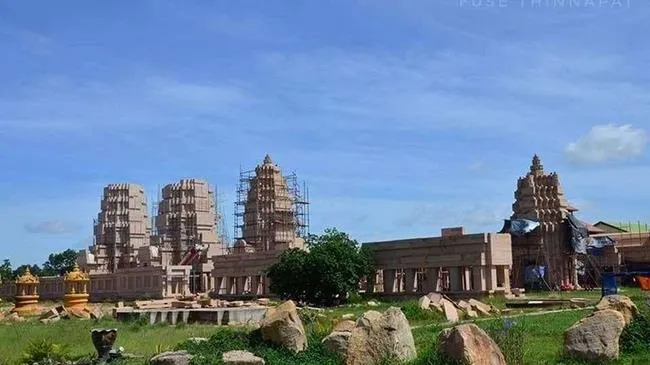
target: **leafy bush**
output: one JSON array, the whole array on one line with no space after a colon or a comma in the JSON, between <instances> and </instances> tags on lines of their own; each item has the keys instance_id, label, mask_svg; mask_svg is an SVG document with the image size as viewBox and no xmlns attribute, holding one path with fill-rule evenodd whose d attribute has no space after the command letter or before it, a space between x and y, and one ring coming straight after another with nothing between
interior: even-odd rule
<instances>
[{"instance_id":1,"label":"leafy bush","mask_svg":"<svg viewBox=\"0 0 650 365\"><path fill-rule=\"evenodd\" d=\"M623 353L632 353L647 352L650 345L650 321L646 315L639 315L632 320L630 324L625 327L619 339L620 348Z\"/></svg>"},{"instance_id":2,"label":"leafy bush","mask_svg":"<svg viewBox=\"0 0 650 365\"><path fill-rule=\"evenodd\" d=\"M271 291L283 298L317 304L331 305L335 303L345 301L349 293L356 293L361 278L371 272L373 267L371 252L367 249L360 249L357 242L349 238L347 234L333 229L327 229L322 236L311 235L307 241L309 251L294 249L287 250L282 253L278 262L267 269L267 274L271 280Z\"/></svg>"},{"instance_id":3,"label":"leafy bush","mask_svg":"<svg viewBox=\"0 0 650 365\"><path fill-rule=\"evenodd\" d=\"M351 304L360 304L364 301L362 296L357 292L350 292L347 298L347 302Z\"/></svg>"},{"instance_id":4,"label":"leafy bush","mask_svg":"<svg viewBox=\"0 0 650 365\"><path fill-rule=\"evenodd\" d=\"M94 363L94 355L82 356L73 356L68 345L62 344L57 344L44 340L34 342L30 342L20 362L21 364L32 365L90 365Z\"/></svg>"},{"instance_id":5,"label":"leafy bush","mask_svg":"<svg viewBox=\"0 0 650 365\"><path fill-rule=\"evenodd\" d=\"M35 364L53 362L65 362L71 359L69 346L65 345L52 343L46 340L42 340L37 342L30 342L22 358L22 363L27 364Z\"/></svg>"},{"instance_id":6,"label":"leafy bush","mask_svg":"<svg viewBox=\"0 0 650 365\"><path fill-rule=\"evenodd\" d=\"M495 341L503 353L505 357L507 364L512 365L520 365L524 364L525 329L522 324L511 320L511 319L506 318L501 321L496 321L492 322L487 326L486 331L491 338Z\"/></svg>"},{"instance_id":7,"label":"leafy bush","mask_svg":"<svg viewBox=\"0 0 650 365\"><path fill-rule=\"evenodd\" d=\"M176 349L185 350L197 356L192 361L192 365L215 365L222 364L222 353L233 350L245 350L265 359L266 364L299 365L317 364L330 365L338 365L340 361L337 356L329 352L321 343L323 335L318 333L309 326L306 328L308 339L308 348L304 351L297 354L285 349L264 342L260 330L248 333L244 330L238 330L226 328L220 328L205 342L197 342L187 341L179 345Z\"/></svg>"},{"instance_id":8,"label":"leafy bush","mask_svg":"<svg viewBox=\"0 0 650 365\"><path fill-rule=\"evenodd\" d=\"M298 311L299 316L303 325L310 325L316 323L318 319L318 315L319 313L315 310L308 309L304 308L300 308Z\"/></svg>"}]
</instances>

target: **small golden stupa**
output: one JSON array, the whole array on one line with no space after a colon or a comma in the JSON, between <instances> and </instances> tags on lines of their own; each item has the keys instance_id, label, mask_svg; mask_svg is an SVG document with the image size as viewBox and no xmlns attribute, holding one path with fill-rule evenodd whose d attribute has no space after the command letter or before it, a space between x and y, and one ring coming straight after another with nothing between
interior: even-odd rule
<instances>
[{"instance_id":1,"label":"small golden stupa","mask_svg":"<svg viewBox=\"0 0 650 365\"><path fill-rule=\"evenodd\" d=\"M40 282L39 278L31 273L29 267L27 267L22 275L17 278L15 282L16 286L15 307L10 311L20 314L28 314L40 311L38 304L39 295L38 292L38 287Z\"/></svg>"},{"instance_id":2,"label":"small golden stupa","mask_svg":"<svg viewBox=\"0 0 650 365\"><path fill-rule=\"evenodd\" d=\"M77 263L74 264L73 270L65 274L64 277L65 292L63 300L64 300L64 307L68 308L74 308L83 309L87 307L89 296L88 289L88 285L90 281L90 278L88 274L81 271Z\"/></svg>"}]
</instances>

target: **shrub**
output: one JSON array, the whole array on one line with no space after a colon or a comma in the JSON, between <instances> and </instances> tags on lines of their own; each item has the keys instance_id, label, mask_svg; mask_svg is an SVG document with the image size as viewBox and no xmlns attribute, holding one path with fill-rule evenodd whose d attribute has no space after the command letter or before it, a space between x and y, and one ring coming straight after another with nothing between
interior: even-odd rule
<instances>
[{"instance_id":1,"label":"shrub","mask_svg":"<svg viewBox=\"0 0 650 365\"><path fill-rule=\"evenodd\" d=\"M298 310L298 312L299 316L303 325L310 325L316 323L318 319L318 312L314 310L303 308L302 308Z\"/></svg>"},{"instance_id":2,"label":"shrub","mask_svg":"<svg viewBox=\"0 0 650 365\"><path fill-rule=\"evenodd\" d=\"M350 293L349 294L347 298L347 302L351 304L360 304L364 301L362 296L359 293L355 291L354 291Z\"/></svg>"},{"instance_id":3,"label":"shrub","mask_svg":"<svg viewBox=\"0 0 650 365\"><path fill-rule=\"evenodd\" d=\"M89 365L94 363L94 355L80 356L73 356L68 345L60 344L56 344L46 340L43 340L35 342L30 342L20 362L21 364L32 365Z\"/></svg>"},{"instance_id":4,"label":"shrub","mask_svg":"<svg viewBox=\"0 0 650 365\"><path fill-rule=\"evenodd\" d=\"M49 362L64 362L70 360L70 351L67 345L56 344L46 340L42 340L37 342L30 342L22 358L22 363L29 364Z\"/></svg>"},{"instance_id":5,"label":"shrub","mask_svg":"<svg viewBox=\"0 0 650 365\"><path fill-rule=\"evenodd\" d=\"M650 345L650 321L646 315L639 315L632 320L630 324L626 326L621 334L619 341L621 351L624 353L630 353L647 352Z\"/></svg>"},{"instance_id":6,"label":"shrub","mask_svg":"<svg viewBox=\"0 0 650 365\"><path fill-rule=\"evenodd\" d=\"M260 330L253 331L248 333L243 330L238 330L227 328L220 328L205 342L197 342L187 341L179 345L176 349L185 350L196 356L192 361L192 365L215 365L222 364L222 353L233 350L246 350L265 359L266 364L299 365L317 364L330 365L338 365L340 361L335 355L329 352L321 343L323 334L313 330L312 326L307 326L308 348L304 351L297 354L274 345L264 342Z\"/></svg>"}]
</instances>

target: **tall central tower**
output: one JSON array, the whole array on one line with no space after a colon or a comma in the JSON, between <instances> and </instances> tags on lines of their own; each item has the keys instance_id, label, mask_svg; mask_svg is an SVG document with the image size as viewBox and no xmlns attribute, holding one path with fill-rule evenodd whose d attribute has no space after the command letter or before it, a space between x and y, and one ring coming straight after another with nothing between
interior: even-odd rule
<instances>
[{"instance_id":1,"label":"tall central tower","mask_svg":"<svg viewBox=\"0 0 650 365\"><path fill-rule=\"evenodd\" d=\"M558 286L564 283L571 283L576 284L574 256L572 251L568 245L567 229L565 223L566 218L576 210L567 203L558 176L555 172L549 174L545 172L538 155L534 155L529 171L525 176L518 179L517 188L514 195L515 201L512 206L513 212L511 219L529 219L540 223L540 227L531 234L525 237L512 236L513 272L514 286L523 286L524 269L530 265L539 265L546 266L547 278L547 284L552 287Z\"/></svg>"},{"instance_id":2,"label":"tall central tower","mask_svg":"<svg viewBox=\"0 0 650 365\"><path fill-rule=\"evenodd\" d=\"M262 163L248 174L242 173L238 192L239 198L236 204L236 228L242 232L239 238L244 240L246 244L252 246L255 251L263 251L282 250L290 248L304 248L304 237L308 222L307 220L308 214L306 209L307 201L298 188L295 175L283 176L281 170L272 160L270 156L266 155Z\"/></svg>"}]
</instances>

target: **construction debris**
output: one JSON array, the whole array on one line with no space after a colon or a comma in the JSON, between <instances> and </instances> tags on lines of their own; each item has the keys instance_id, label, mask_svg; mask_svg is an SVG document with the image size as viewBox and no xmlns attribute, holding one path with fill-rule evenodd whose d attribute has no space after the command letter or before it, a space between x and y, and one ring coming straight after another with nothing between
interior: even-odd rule
<instances>
[{"instance_id":1,"label":"construction debris","mask_svg":"<svg viewBox=\"0 0 650 365\"><path fill-rule=\"evenodd\" d=\"M478 318L479 316L489 316L492 314L499 314L500 312L496 307L484 303L476 299L462 300L455 302L448 297L441 293L432 292L422 297L418 301L418 306L425 310L436 310L445 314L448 321L453 322L459 321L462 315L464 315L469 318Z\"/></svg>"},{"instance_id":2,"label":"construction debris","mask_svg":"<svg viewBox=\"0 0 650 365\"><path fill-rule=\"evenodd\" d=\"M270 305L270 300L266 298L262 298L252 301L229 301L196 296L191 297L185 297L181 299L168 299L158 300L136 301L133 306L125 306L124 303L120 303L114 310L114 315L116 309L119 308L143 310L172 309L190 309L213 308L224 308L255 307L266 307Z\"/></svg>"},{"instance_id":3,"label":"construction debris","mask_svg":"<svg viewBox=\"0 0 650 365\"><path fill-rule=\"evenodd\" d=\"M457 310L453 303L446 299L443 299L442 302L444 310L445 315L448 321L454 323L459 321L459 315Z\"/></svg>"},{"instance_id":4,"label":"construction debris","mask_svg":"<svg viewBox=\"0 0 650 365\"><path fill-rule=\"evenodd\" d=\"M543 307L560 306L567 305L572 307L576 307L580 306L584 307L587 304L585 299L576 298L572 299L531 299L525 300L507 300L504 304L508 307Z\"/></svg>"},{"instance_id":5,"label":"construction debris","mask_svg":"<svg viewBox=\"0 0 650 365\"><path fill-rule=\"evenodd\" d=\"M175 299L164 299L160 300L154 300L140 301L136 301L133 306L137 309L148 309L153 308L157 309L162 308L172 308L172 303L178 300Z\"/></svg>"}]
</instances>

